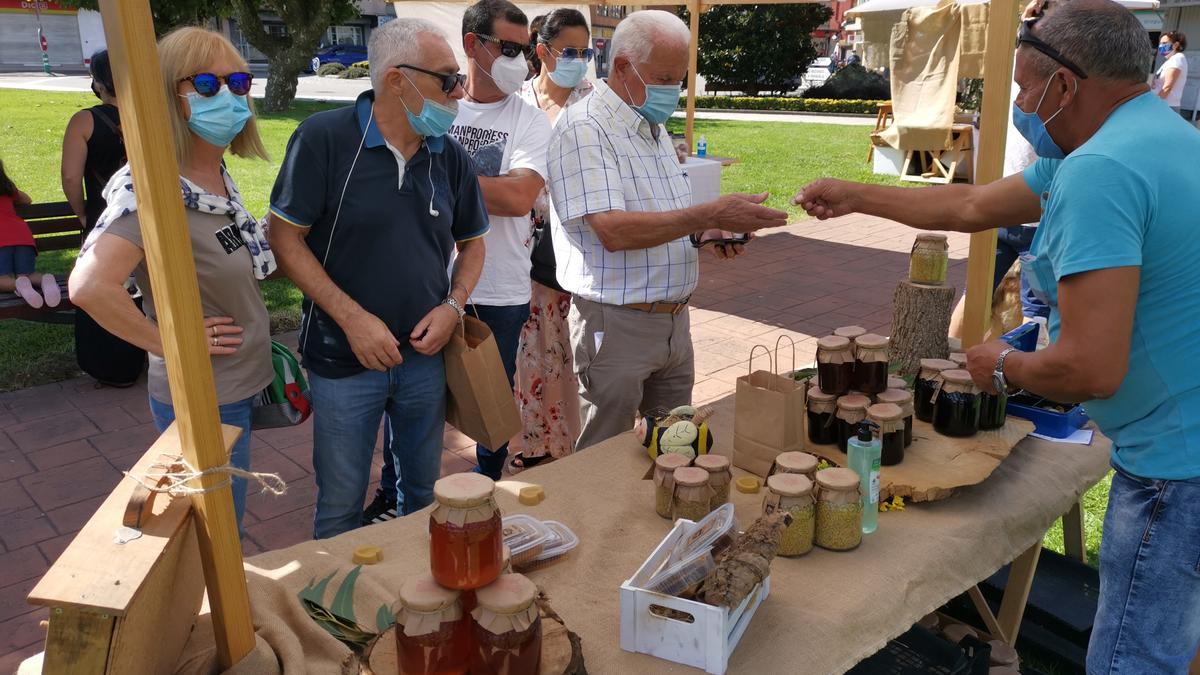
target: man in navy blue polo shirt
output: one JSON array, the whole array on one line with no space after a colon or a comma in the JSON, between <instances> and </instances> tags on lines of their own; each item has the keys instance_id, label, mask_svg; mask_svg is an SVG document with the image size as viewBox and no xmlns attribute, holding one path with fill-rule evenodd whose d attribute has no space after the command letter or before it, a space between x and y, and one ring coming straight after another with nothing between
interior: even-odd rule
<instances>
[{"instance_id":1,"label":"man in navy blue polo shirt","mask_svg":"<svg viewBox=\"0 0 1200 675\"><path fill-rule=\"evenodd\" d=\"M300 349L310 376L315 413L313 459L318 489L314 529L315 538L329 537L359 527L380 421L386 413L398 473L399 512L415 512L432 502L432 488L440 473L445 381L442 353L482 270L488 219L471 158L455 140L445 137L464 92L458 66L444 35L430 21L398 18L373 32L368 49L373 87L350 107L319 113L305 120L293 134L271 197L271 243L281 267L305 294ZM454 248L459 252L450 279L446 273Z\"/></svg>"}]
</instances>

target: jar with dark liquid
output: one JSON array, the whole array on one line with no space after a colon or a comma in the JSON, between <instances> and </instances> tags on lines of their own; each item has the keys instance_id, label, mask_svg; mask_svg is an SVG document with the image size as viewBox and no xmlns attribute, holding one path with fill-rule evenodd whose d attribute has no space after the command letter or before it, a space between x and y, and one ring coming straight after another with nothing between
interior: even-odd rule
<instances>
[{"instance_id":1,"label":"jar with dark liquid","mask_svg":"<svg viewBox=\"0 0 1200 675\"><path fill-rule=\"evenodd\" d=\"M934 408L934 427L937 432L947 436L960 437L968 437L977 433L979 428L980 394L968 371L956 369L943 371L942 376L945 380L939 393Z\"/></svg>"},{"instance_id":2,"label":"jar with dark liquid","mask_svg":"<svg viewBox=\"0 0 1200 675\"><path fill-rule=\"evenodd\" d=\"M876 396L877 402L894 404L900 407L905 425L905 447L911 446L913 438L913 420L914 414L912 393L903 389L889 389Z\"/></svg>"},{"instance_id":3,"label":"jar with dark liquid","mask_svg":"<svg viewBox=\"0 0 1200 675\"><path fill-rule=\"evenodd\" d=\"M434 494L437 505L430 516L429 526L431 537L431 567L434 578L444 587L454 589L474 589L489 584L499 576L503 560L503 539L500 513L494 501L494 484L491 479L476 473L461 473L445 477L435 483Z\"/></svg>"},{"instance_id":4,"label":"jar with dark liquid","mask_svg":"<svg viewBox=\"0 0 1200 675\"><path fill-rule=\"evenodd\" d=\"M838 433L836 395L817 388L813 388L808 391L807 406L807 416L808 438L812 443L822 445L835 445L838 441Z\"/></svg>"},{"instance_id":5,"label":"jar with dark liquid","mask_svg":"<svg viewBox=\"0 0 1200 675\"><path fill-rule=\"evenodd\" d=\"M1005 391L997 394L980 393L980 409L979 430L992 430L1002 428L1006 422L1006 411L1008 395Z\"/></svg>"},{"instance_id":6,"label":"jar with dark liquid","mask_svg":"<svg viewBox=\"0 0 1200 675\"><path fill-rule=\"evenodd\" d=\"M853 381L854 362L850 342L847 338L836 336L827 336L818 341L817 361L818 365L818 385L821 390L838 396L843 395L850 391Z\"/></svg>"},{"instance_id":7,"label":"jar with dark liquid","mask_svg":"<svg viewBox=\"0 0 1200 675\"><path fill-rule=\"evenodd\" d=\"M920 368L914 386L914 413L917 419L932 424L935 398L942 384L942 372L956 367L952 361L941 359L921 359Z\"/></svg>"},{"instance_id":8,"label":"jar with dark liquid","mask_svg":"<svg viewBox=\"0 0 1200 675\"><path fill-rule=\"evenodd\" d=\"M476 608L471 612L474 644L470 651L470 675L510 675L535 674L539 672L542 647L542 635L539 611L535 601L538 590L532 582L521 574L508 574L500 577L490 585L476 591Z\"/></svg>"},{"instance_id":9,"label":"jar with dark liquid","mask_svg":"<svg viewBox=\"0 0 1200 675\"><path fill-rule=\"evenodd\" d=\"M429 573L405 580L400 590L395 632L400 673L416 675L461 675L467 672L470 648L470 623L463 610L459 591L443 588Z\"/></svg>"},{"instance_id":10,"label":"jar with dark liquid","mask_svg":"<svg viewBox=\"0 0 1200 675\"><path fill-rule=\"evenodd\" d=\"M833 331L833 336L844 337L851 341L851 353L853 356L856 352L856 341L858 337L867 334L866 329L860 326L846 326L838 328Z\"/></svg>"},{"instance_id":11,"label":"jar with dark liquid","mask_svg":"<svg viewBox=\"0 0 1200 675\"><path fill-rule=\"evenodd\" d=\"M839 431L838 436L838 447L843 452L847 452L847 444L849 439L856 436L858 424L866 418L866 410L872 403L866 395L854 394L840 397L837 401L838 410L837 414Z\"/></svg>"},{"instance_id":12,"label":"jar with dark liquid","mask_svg":"<svg viewBox=\"0 0 1200 675\"><path fill-rule=\"evenodd\" d=\"M877 432L881 441L881 456L880 461L883 466L892 466L900 463L904 460L905 444L905 429L902 409L897 405L890 403L879 403L869 407L867 413L867 419L875 424L878 428Z\"/></svg>"},{"instance_id":13,"label":"jar with dark liquid","mask_svg":"<svg viewBox=\"0 0 1200 675\"><path fill-rule=\"evenodd\" d=\"M856 351L854 371L854 389L869 395L878 394L888 388L888 338L873 334L866 334L856 338Z\"/></svg>"}]
</instances>

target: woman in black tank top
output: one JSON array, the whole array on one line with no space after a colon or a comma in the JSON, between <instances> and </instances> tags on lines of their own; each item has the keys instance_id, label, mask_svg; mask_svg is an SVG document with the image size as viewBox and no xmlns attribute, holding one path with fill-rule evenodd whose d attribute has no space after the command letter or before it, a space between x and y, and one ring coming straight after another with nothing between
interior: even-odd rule
<instances>
[{"instance_id":1,"label":"woman in black tank top","mask_svg":"<svg viewBox=\"0 0 1200 675\"><path fill-rule=\"evenodd\" d=\"M110 177L126 162L125 151L111 73L106 52L99 52L93 56L91 64L92 90L102 104L78 112L71 119L64 134L61 174L63 191L80 221L86 235L105 208L102 191Z\"/></svg>"}]
</instances>

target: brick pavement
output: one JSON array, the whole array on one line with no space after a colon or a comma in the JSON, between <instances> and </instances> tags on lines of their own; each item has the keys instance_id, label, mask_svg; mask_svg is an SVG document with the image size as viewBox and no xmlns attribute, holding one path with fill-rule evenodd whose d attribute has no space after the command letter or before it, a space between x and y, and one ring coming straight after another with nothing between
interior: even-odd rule
<instances>
[{"instance_id":1,"label":"brick pavement","mask_svg":"<svg viewBox=\"0 0 1200 675\"><path fill-rule=\"evenodd\" d=\"M26 595L129 467L157 436L148 410L144 385L125 390L95 388L90 380L82 378L0 395L0 563L0 673L12 672L21 659L40 650L44 635L38 624L47 614L25 603ZM700 286L693 298L692 326L697 372L695 402L709 402L732 392L736 378L747 371L747 360L753 344L774 345L780 335L794 339L798 366L815 359L815 340L840 325L857 324L886 335L891 321L890 299L895 285L906 273L913 232L890 221L855 215L824 222L808 220L767 234L750 245L747 257L735 262L718 262L704 253ZM311 478L311 424L296 428L255 432L252 450L255 469L278 472L291 486L283 498L254 495L248 499L243 550L248 555L309 539L316 486ZM446 429L442 466L444 472L458 472L473 467L473 444L453 428ZM951 235L951 280L961 288L965 274L967 236Z\"/></svg>"}]
</instances>

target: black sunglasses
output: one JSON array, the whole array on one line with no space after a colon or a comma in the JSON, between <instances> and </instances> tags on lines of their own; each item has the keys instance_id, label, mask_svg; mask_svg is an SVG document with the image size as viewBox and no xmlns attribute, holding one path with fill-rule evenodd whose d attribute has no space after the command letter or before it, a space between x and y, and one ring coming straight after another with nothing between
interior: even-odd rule
<instances>
[{"instance_id":1,"label":"black sunglasses","mask_svg":"<svg viewBox=\"0 0 1200 675\"><path fill-rule=\"evenodd\" d=\"M446 94L450 94L459 86L465 86L466 76L460 73L442 73L407 64L400 64L394 67L401 69L406 69L411 70L437 78L441 81L441 91Z\"/></svg>"},{"instance_id":2,"label":"black sunglasses","mask_svg":"<svg viewBox=\"0 0 1200 675\"><path fill-rule=\"evenodd\" d=\"M506 40L502 40L486 34L476 33L475 35L480 39L500 45L500 51L503 56L511 58L519 55L526 56L530 45Z\"/></svg>"},{"instance_id":3,"label":"black sunglasses","mask_svg":"<svg viewBox=\"0 0 1200 675\"><path fill-rule=\"evenodd\" d=\"M210 97L219 93L222 82L227 85L231 93L240 96L248 94L251 88L253 74L246 72L235 72L224 76L220 76L212 73L200 73L180 79L180 82L187 81L192 83L197 93L205 97Z\"/></svg>"},{"instance_id":4,"label":"black sunglasses","mask_svg":"<svg viewBox=\"0 0 1200 675\"><path fill-rule=\"evenodd\" d=\"M1019 29L1015 47L1020 47L1021 44L1026 44L1040 52L1071 71L1081 79L1087 79L1087 75L1084 70L1065 57L1056 49L1033 34L1032 29L1041 16L1037 16L1033 18L1024 20Z\"/></svg>"}]
</instances>

